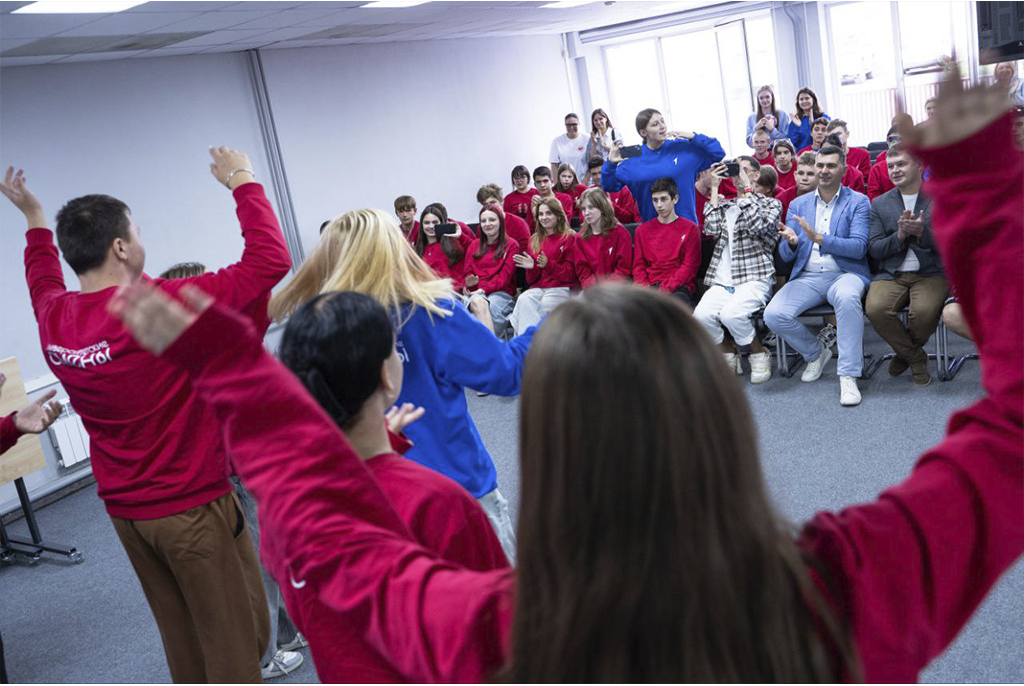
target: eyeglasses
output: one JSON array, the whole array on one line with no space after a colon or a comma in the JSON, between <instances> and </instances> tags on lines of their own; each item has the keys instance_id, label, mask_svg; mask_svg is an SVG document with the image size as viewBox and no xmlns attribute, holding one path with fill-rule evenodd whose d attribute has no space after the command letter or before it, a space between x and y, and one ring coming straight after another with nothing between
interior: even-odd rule
<instances>
[{"instance_id":1,"label":"eyeglasses","mask_svg":"<svg viewBox=\"0 0 1024 686\"><path fill-rule=\"evenodd\" d=\"M579 124L577 123L567 123L565 124L566 128L578 128Z\"/></svg>"}]
</instances>

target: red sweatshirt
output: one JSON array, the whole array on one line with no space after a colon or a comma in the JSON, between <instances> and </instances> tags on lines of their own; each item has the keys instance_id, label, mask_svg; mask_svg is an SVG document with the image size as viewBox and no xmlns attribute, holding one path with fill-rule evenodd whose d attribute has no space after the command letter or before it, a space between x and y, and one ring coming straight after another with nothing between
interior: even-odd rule
<instances>
[{"instance_id":1,"label":"red sweatshirt","mask_svg":"<svg viewBox=\"0 0 1024 686\"><path fill-rule=\"evenodd\" d=\"M778 178L778 188L785 189L795 187L796 183L795 176L797 166L795 163L791 165L789 172L784 173L776 169Z\"/></svg>"},{"instance_id":2,"label":"red sweatshirt","mask_svg":"<svg viewBox=\"0 0 1024 686\"><path fill-rule=\"evenodd\" d=\"M775 169L775 159L772 153L770 151L764 159L757 158L756 154L751 156L758 161L759 165L764 166L771 166Z\"/></svg>"},{"instance_id":3,"label":"red sweatshirt","mask_svg":"<svg viewBox=\"0 0 1024 686\"><path fill-rule=\"evenodd\" d=\"M583 238L581 233L575 240L573 259L578 280L584 289L606 280L628 280L632 273L633 252L632 237L622 225L618 225L601 234Z\"/></svg>"},{"instance_id":4,"label":"red sweatshirt","mask_svg":"<svg viewBox=\"0 0 1024 686\"><path fill-rule=\"evenodd\" d=\"M480 257L475 256L483 239L478 239L473 242L467 252L465 274L475 274L479 279L479 285L471 290L480 289L486 294L502 291L514 296L516 287L514 277L516 267L513 258L520 250L518 243L513 239L507 237L507 243L503 254L497 255L490 245Z\"/></svg>"},{"instance_id":5,"label":"red sweatshirt","mask_svg":"<svg viewBox=\"0 0 1024 686\"><path fill-rule=\"evenodd\" d=\"M886 162L886 151L883 151L872 166L867 181L867 195L872 201L880 195L896 187L890 179Z\"/></svg>"},{"instance_id":6,"label":"red sweatshirt","mask_svg":"<svg viewBox=\"0 0 1024 686\"><path fill-rule=\"evenodd\" d=\"M637 204L627 186L623 186L622 190L610 193L606 193L611 201L616 219L623 224L638 223L641 218ZM591 187L600 188L599 184Z\"/></svg>"},{"instance_id":7,"label":"red sweatshirt","mask_svg":"<svg viewBox=\"0 0 1024 686\"><path fill-rule=\"evenodd\" d=\"M53 234L46 228L29 229L25 257L27 279L43 350L51 369L63 385L90 436L93 469L99 492L111 516L133 519L151 519L171 515L207 503L231 491L228 465L220 428L181 370L139 347L117 319L110 317L105 309L116 288L86 294L66 290ZM195 284L235 311L253 308L287 274L291 265L286 243L261 185L249 182L233 190L245 244L241 260L230 267L189 279L151 280L158 288L175 294L185 283Z\"/></svg>"},{"instance_id":8,"label":"red sweatshirt","mask_svg":"<svg viewBox=\"0 0 1024 686\"><path fill-rule=\"evenodd\" d=\"M848 164L845 174L841 180L841 184L850 188L853 190L866 195L866 185L865 176L861 174L858 168Z\"/></svg>"},{"instance_id":9,"label":"red sweatshirt","mask_svg":"<svg viewBox=\"0 0 1024 686\"><path fill-rule=\"evenodd\" d=\"M847 167L856 167L866 181L870 173L871 161L869 152L863 149L854 147L849 147L847 154Z\"/></svg>"},{"instance_id":10,"label":"red sweatshirt","mask_svg":"<svg viewBox=\"0 0 1024 686\"><path fill-rule=\"evenodd\" d=\"M575 211L574 204L574 200L572 196L568 194L560 192L554 192L554 194L562 206L566 214L567 218L572 219Z\"/></svg>"},{"instance_id":11,"label":"red sweatshirt","mask_svg":"<svg viewBox=\"0 0 1024 686\"><path fill-rule=\"evenodd\" d=\"M527 250L534 259L535 265L540 253L547 255L548 262L544 268L536 267L526 271L527 279L531 287L540 288L567 287L577 290L579 286L573 261L574 251L574 245L577 235L574 231L564 235L548 235L542 240L539 253L533 251L532 242L527 244Z\"/></svg>"},{"instance_id":12,"label":"red sweatshirt","mask_svg":"<svg viewBox=\"0 0 1024 686\"><path fill-rule=\"evenodd\" d=\"M684 285L691 294L695 292L695 278L701 263L701 229L695 224L681 217L668 224L664 224L656 217L637 227L634 242L633 279L636 283L647 286L660 283L660 290L671 292Z\"/></svg>"},{"instance_id":13,"label":"red sweatshirt","mask_svg":"<svg viewBox=\"0 0 1024 686\"><path fill-rule=\"evenodd\" d=\"M1024 371L1019 363L1020 312L1024 310L1024 200L1018 190L1024 181L1024 157L1007 145L1013 117L1008 115L979 134L944 149L915 152L933 171L926 191L931 195L935 238L979 349L985 398L952 416L945 440L923 455L908 478L873 502L815 516L797 542L829 570L838 593L828 596L841 619L847 621L868 682L909 682L950 644L997 580L1024 551L1024 430ZM416 541L339 430L293 376L266 352L243 320L214 305L164 355L188 371L197 389L215 408L242 477L259 502L263 562L287 592L288 611L301 627L310 609L347 619L394 668L413 681L489 681L505 661L514 605L512 571L474 572L442 560Z\"/></svg>"},{"instance_id":14,"label":"red sweatshirt","mask_svg":"<svg viewBox=\"0 0 1024 686\"><path fill-rule=\"evenodd\" d=\"M589 188L586 185L578 184L568 191L556 190L556 194L561 194L568 195L572 201L572 213L567 215L570 219L574 217L581 217L581 210L578 202L583 192Z\"/></svg>"},{"instance_id":15,"label":"red sweatshirt","mask_svg":"<svg viewBox=\"0 0 1024 686\"><path fill-rule=\"evenodd\" d=\"M419 221L414 221L412 229L406 234L400 223L399 226L400 230L402 230L407 239L411 244L415 245L418 237L419 231Z\"/></svg>"},{"instance_id":16,"label":"red sweatshirt","mask_svg":"<svg viewBox=\"0 0 1024 686\"><path fill-rule=\"evenodd\" d=\"M519 217L525 221L532 232L534 225L531 201L532 197L539 194L535 188L530 188L525 194L514 190L505 196L503 203L503 208L507 214L513 214Z\"/></svg>"},{"instance_id":17,"label":"red sweatshirt","mask_svg":"<svg viewBox=\"0 0 1024 686\"><path fill-rule=\"evenodd\" d=\"M521 219L518 215L506 213L505 218L507 236L515 240L518 244L521 250L529 243L531 236L531 231L530 227L525 220Z\"/></svg>"},{"instance_id":18,"label":"red sweatshirt","mask_svg":"<svg viewBox=\"0 0 1024 686\"><path fill-rule=\"evenodd\" d=\"M464 289L466 258L464 249L459 260L453 264L449 265L449 258L444 252L440 241L425 245L423 259L439 278L451 278L453 290L460 292Z\"/></svg>"},{"instance_id":19,"label":"red sweatshirt","mask_svg":"<svg viewBox=\"0 0 1024 686\"><path fill-rule=\"evenodd\" d=\"M792 186L794 187L777 192L775 197L782 203L782 210L781 221L785 223L788 212L788 208L793 199L803 194L799 190L797 186Z\"/></svg>"},{"instance_id":20,"label":"red sweatshirt","mask_svg":"<svg viewBox=\"0 0 1024 686\"><path fill-rule=\"evenodd\" d=\"M23 434L15 425L14 418L17 413L15 412L3 417L0 421L0 454L12 448Z\"/></svg>"}]
</instances>

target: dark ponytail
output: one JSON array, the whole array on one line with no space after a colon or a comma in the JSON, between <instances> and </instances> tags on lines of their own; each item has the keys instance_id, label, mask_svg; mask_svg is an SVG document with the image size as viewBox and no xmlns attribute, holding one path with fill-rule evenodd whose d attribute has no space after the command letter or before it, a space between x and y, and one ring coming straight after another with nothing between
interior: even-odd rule
<instances>
[{"instance_id":1,"label":"dark ponytail","mask_svg":"<svg viewBox=\"0 0 1024 686\"><path fill-rule=\"evenodd\" d=\"M310 394L342 429L359 413L364 403L380 386L382 364L392 353L394 346L394 326L385 308L370 296L351 292L333 292L319 295L301 305L291 316L285 329L279 351L280 360L297 376Z\"/></svg>"}]
</instances>

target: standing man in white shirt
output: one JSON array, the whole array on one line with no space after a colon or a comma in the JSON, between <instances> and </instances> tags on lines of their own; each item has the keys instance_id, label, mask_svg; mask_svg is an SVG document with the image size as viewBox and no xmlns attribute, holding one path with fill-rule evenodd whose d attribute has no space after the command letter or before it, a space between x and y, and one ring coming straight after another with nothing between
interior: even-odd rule
<instances>
[{"instance_id":1,"label":"standing man in white shirt","mask_svg":"<svg viewBox=\"0 0 1024 686\"><path fill-rule=\"evenodd\" d=\"M887 154L886 165L890 179L896 187L876 198L871 207L868 246L869 256L878 264L878 271L870 287L865 305L866 314L877 332L893 349L896 355L891 361L888 370L891 376L898 376L910 368L915 386L926 386L932 381L927 368L928 357L923 347L935 330L949 289L931 230L930 199L921 193L923 180L921 164L899 146L893 146ZM908 326L903 326L898 313L905 307L909 307Z\"/></svg>"},{"instance_id":2,"label":"standing man in white shirt","mask_svg":"<svg viewBox=\"0 0 1024 686\"><path fill-rule=\"evenodd\" d=\"M549 156L552 172L552 179L558 179L558 169L561 164L570 164L576 172L578 178L583 178L587 172L587 151L589 140L588 136L580 132L579 117L574 113L568 113L565 118L565 125L566 133L555 138L552 142Z\"/></svg>"},{"instance_id":3,"label":"standing man in white shirt","mask_svg":"<svg viewBox=\"0 0 1024 686\"><path fill-rule=\"evenodd\" d=\"M805 310L828 303L835 309L838 333L838 372L840 383L840 401L843 406L859 405L861 397L856 380L862 373L864 324L862 297L871 279L867 258L870 204L866 196L840 184L846 169L846 156L841 148L826 144L816 154L817 191L797 197L790 205L786 225L780 225L779 255L783 261L795 263L789 280L768 304L763 315L766 325L800 354L808 364L800 380L811 383L819 378L832 353L798 318Z\"/></svg>"}]
</instances>

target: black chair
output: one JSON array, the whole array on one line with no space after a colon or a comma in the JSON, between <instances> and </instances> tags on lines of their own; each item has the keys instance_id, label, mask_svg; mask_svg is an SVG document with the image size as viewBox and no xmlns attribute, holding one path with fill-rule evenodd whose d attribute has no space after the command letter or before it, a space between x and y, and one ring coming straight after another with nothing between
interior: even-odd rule
<instances>
[{"instance_id":1,"label":"black chair","mask_svg":"<svg viewBox=\"0 0 1024 686\"><path fill-rule=\"evenodd\" d=\"M888 143L884 142L875 142L869 143L866 149L869 153L871 162L873 165L880 153L888 149Z\"/></svg>"},{"instance_id":2,"label":"black chair","mask_svg":"<svg viewBox=\"0 0 1024 686\"><path fill-rule=\"evenodd\" d=\"M787 378L791 378L804 362L803 357L794 351L790 351L782 336L777 336L776 352L777 358L777 367L781 375ZM819 317L824 321L827 317L836 315L833 307L827 303L809 309L797 316L802 317ZM868 380L880 364L874 364L874 355L870 353L864 353L865 365L860 378ZM795 358L795 363L790 366L790 358Z\"/></svg>"},{"instance_id":3,"label":"black chair","mask_svg":"<svg viewBox=\"0 0 1024 686\"><path fill-rule=\"evenodd\" d=\"M636 230L640 223L629 223L623 225L629 233L631 237L631 239L635 239L635 234Z\"/></svg>"},{"instance_id":4,"label":"black chair","mask_svg":"<svg viewBox=\"0 0 1024 686\"><path fill-rule=\"evenodd\" d=\"M478 238L480 234L479 227L479 222L475 222L477 223L468 223L467 225L474 233Z\"/></svg>"},{"instance_id":5,"label":"black chair","mask_svg":"<svg viewBox=\"0 0 1024 686\"><path fill-rule=\"evenodd\" d=\"M937 374L940 381L949 381L953 379L967 360L979 358L976 352L951 358L948 351L948 338L949 330L944 324L941 316L934 336L936 340L936 357ZM956 297L949 297L944 303L944 307L949 304L956 302Z\"/></svg>"},{"instance_id":6,"label":"black chair","mask_svg":"<svg viewBox=\"0 0 1024 686\"><path fill-rule=\"evenodd\" d=\"M570 228L574 229L578 229L582 226L582 222L580 217L574 217L570 218Z\"/></svg>"}]
</instances>

